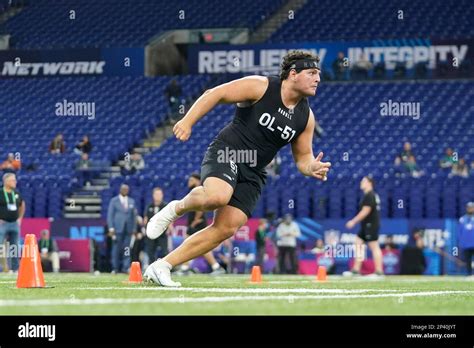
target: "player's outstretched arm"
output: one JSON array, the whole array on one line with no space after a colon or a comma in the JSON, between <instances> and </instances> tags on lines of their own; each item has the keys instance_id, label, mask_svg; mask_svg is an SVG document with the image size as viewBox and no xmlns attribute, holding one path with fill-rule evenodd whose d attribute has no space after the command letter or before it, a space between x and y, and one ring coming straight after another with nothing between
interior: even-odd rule
<instances>
[{"instance_id":1,"label":"player's outstretched arm","mask_svg":"<svg viewBox=\"0 0 474 348\"><path fill-rule=\"evenodd\" d=\"M312 111L310 108L310 113L307 125L304 131L291 143L294 160L299 171L306 176L311 176L324 181L327 180L327 174L331 166L331 162L322 162L323 153L321 151L315 159L312 147L312 143L315 125L315 119Z\"/></svg>"},{"instance_id":2,"label":"player's outstretched arm","mask_svg":"<svg viewBox=\"0 0 474 348\"><path fill-rule=\"evenodd\" d=\"M264 94L268 85L268 79L265 77L254 75L235 80L215 87L204 92L196 101L184 117L174 126L173 131L175 135L179 140L184 141L188 140L191 134L192 126L208 112L219 103L241 103L248 102L252 103L260 99Z\"/></svg>"}]
</instances>

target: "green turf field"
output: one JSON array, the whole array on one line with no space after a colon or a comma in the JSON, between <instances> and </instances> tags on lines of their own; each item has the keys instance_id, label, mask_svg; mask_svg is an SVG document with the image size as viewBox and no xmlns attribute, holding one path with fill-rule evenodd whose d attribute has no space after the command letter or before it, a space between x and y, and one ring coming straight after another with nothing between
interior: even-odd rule
<instances>
[{"instance_id":1,"label":"green turf field","mask_svg":"<svg viewBox=\"0 0 474 348\"><path fill-rule=\"evenodd\" d=\"M173 289L137 284L126 284L127 276L104 274L96 276L89 274L46 274L45 278L48 288L38 289L16 289L15 285L16 275L0 274L0 315L24 314L46 315L50 314L81 315L93 314L162 315L240 315L264 314L277 315L287 314L310 315L363 315L368 314L397 315L412 314L425 315L474 314L474 279L458 277L389 276L381 280L358 278L350 279L334 276L324 283L318 282L309 276L290 276L264 275L264 282L260 284L250 284L248 275L230 275L215 277L204 275L173 277L182 283L183 289Z\"/></svg>"}]
</instances>

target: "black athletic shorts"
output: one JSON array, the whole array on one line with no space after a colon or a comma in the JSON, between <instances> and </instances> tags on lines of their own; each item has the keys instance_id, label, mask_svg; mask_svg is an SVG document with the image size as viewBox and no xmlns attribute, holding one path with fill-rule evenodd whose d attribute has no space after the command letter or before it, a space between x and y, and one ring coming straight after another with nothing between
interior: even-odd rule
<instances>
[{"instance_id":1,"label":"black athletic shorts","mask_svg":"<svg viewBox=\"0 0 474 348\"><path fill-rule=\"evenodd\" d=\"M379 237L379 227L377 226L366 225L362 225L361 229L357 235L361 239L366 242L377 241Z\"/></svg>"},{"instance_id":2,"label":"black athletic shorts","mask_svg":"<svg viewBox=\"0 0 474 348\"><path fill-rule=\"evenodd\" d=\"M230 162L226 162L222 155L228 149L232 148L221 140L216 138L208 147L201 165L201 182L204 183L205 179L209 177L216 177L225 181L234 188L234 192L228 204L241 210L250 218L257 202L260 197L262 189L266 182L266 172L253 169L249 164Z\"/></svg>"}]
</instances>

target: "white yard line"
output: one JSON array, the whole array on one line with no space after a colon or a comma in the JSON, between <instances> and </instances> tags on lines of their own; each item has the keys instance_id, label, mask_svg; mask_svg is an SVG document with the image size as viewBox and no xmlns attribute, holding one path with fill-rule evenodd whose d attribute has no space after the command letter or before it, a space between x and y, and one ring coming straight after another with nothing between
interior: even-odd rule
<instances>
[{"instance_id":1,"label":"white yard line","mask_svg":"<svg viewBox=\"0 0 474 348\"><path fill-rule=\"evenodd\" d=\"M372 294L320 295L311 295L305 296L293 295L281 296L283 295L271 296L237 296L215 297L206 297L196 298L190 297L156 298L137 298L133 299L127 298L111 298L67 299L48 299L26 300L0 300L0 307L25 306L52 306L75 305L104 305L148 303L210 303L240 301L260 301L265 300L269 301L276 300L293 302L297 300L346 299L378 298L403 297L413 297L434 296L458 294L473 294L473 291L426 291L424 292L411 292L392 294Z\"/></svg>"},{"instance_id":2,"label":"white yard line","mask_svg":"<svg viewBox=\"0 0 474 348\"><path fill-rule=\"evenodd\" d=\"M237 293L244 294L248 293L253 294L253 293L274 294L301 293L306 294L317 293L315 294L324 293L338 293L343 294L354 293L377 292L393 292L404 291L402 290L380 289L319 289L297 288L199 288L183 287L177 288L154 286L138 286L136 287L75 287L74 290L108 290L106 291L115 290L113 291L122 290L131 290L135 291L139 290L152 291L175 292L211 293Z\"/></svg>"}]
</instances>

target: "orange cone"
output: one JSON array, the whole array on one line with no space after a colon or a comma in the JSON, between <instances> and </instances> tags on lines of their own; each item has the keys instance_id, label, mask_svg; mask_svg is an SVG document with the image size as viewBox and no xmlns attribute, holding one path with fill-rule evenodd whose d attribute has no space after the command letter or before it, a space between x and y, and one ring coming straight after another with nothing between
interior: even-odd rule
<instances>
[{"instance_id":1,"label":"orange cone","mask_svg":"<svg viewBox=\"0 0 474 348\"><path fill-rule=\"evenodd\" d=\"M319 266L318 269L317 276L317 280L320 281L326 281L327 279L327 274L326 267L324 266Z\"/></svg>"},{"instance_id":2,"label":"orange cone","mask_svg":"<svg viewBox=\"0 0 474 348\"><path fill-rule=\"evenodd\" d=\"M35 235L33 234L27 234L25 237L25 242L20 263L17 280L17 288L41 288L45 287L44 277L42 268L41 264L41 260Z\"/></svg>"},{"instance_id":3,"label":"orange cone","mask_svg":"<svg viewBox=\"0 0 474 348\"><path fill-rule=\"evenodd\" d=\"M262 282L262 278L260 266L253 266L251 276L251 282L254 283L260 283Z\"/></svg>"},{"instance_id":4,"label":"orange cone","mask_svg":"<svg viewBox=\"0 0 474 348\"><path fill-rule=\"evenodd\" d=\"M129 276L129 282L132 283L141 283L142 281L142 274L140 264L140 262L132 262L132 263Z\"/></svg>"}]
</instances>

